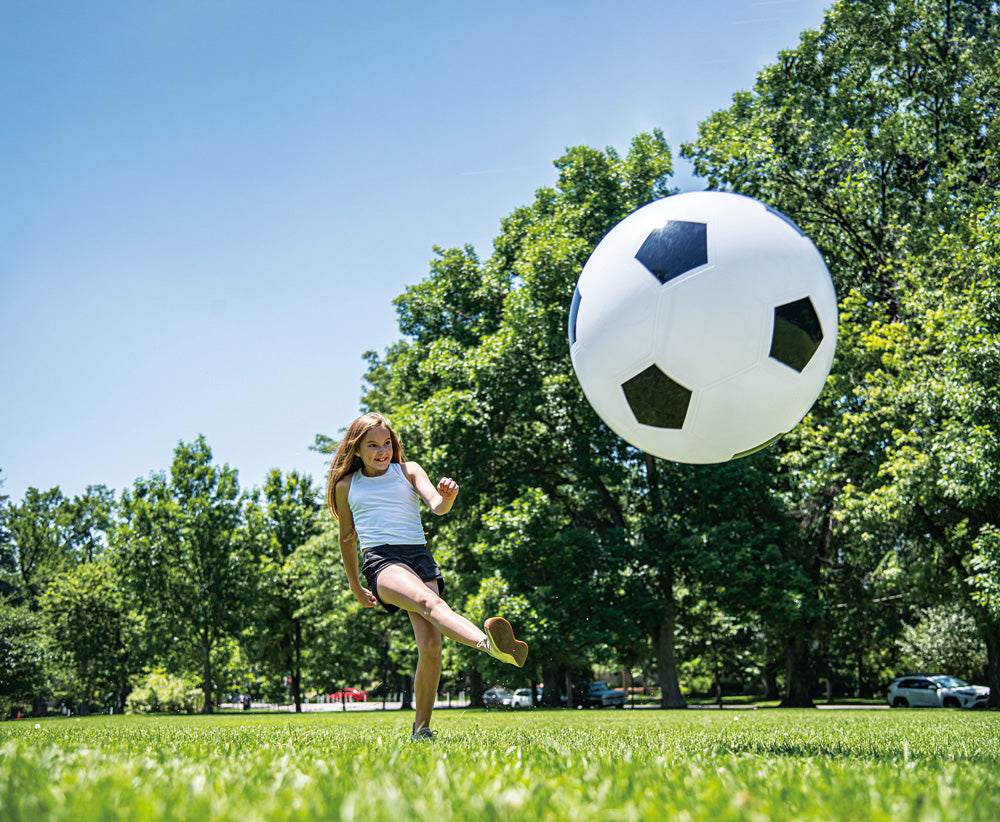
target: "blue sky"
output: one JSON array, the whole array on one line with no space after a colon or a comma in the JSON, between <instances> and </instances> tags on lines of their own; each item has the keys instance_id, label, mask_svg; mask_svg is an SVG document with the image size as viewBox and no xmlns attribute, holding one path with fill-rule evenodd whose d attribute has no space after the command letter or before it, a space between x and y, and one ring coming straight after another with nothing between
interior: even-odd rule
<instances>
[{"instance_id":1,"label":"blue sky","mask_svg":"<svg viewBox=\"0 0 1000 822\"><path fill-rule=\"evenodd\" d=\"M392 299L426 276L434 248L472 244L485 259L502 218L556 180L552 162L575 144L626 150L633 134L660 127L676 155L708 113L727 106L734 92L752 87L757 71L821 23L827 0L664 0L372 3L191 0L141 3L5 0L0 21L0 473L2 491L18 502L29 486L77 495L92 483L123 490L137 478L169 468L175 446L204 434L217 461L239 469L242 487L260 485L271 467L324 476L324 457L308 450L317 432L334 436L358 414L364 350L382 351L399 337ZM704 187L678 159L676 183L683 191Z\"/></svg>"}]
</instances>

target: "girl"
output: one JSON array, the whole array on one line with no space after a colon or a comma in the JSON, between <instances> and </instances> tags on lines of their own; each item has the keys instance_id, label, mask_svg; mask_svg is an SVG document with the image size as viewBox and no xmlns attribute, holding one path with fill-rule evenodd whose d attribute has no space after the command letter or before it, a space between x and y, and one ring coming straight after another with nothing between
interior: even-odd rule
<instances>
[{"instance_id":1,"label":"girl","mask_svg":"<svg viewBox=\"0 0 1000 822\"><path fill-rule=\"evenodd\" d=\"M336 450L328 478L327 505L339 524L339 545L351 590L364 607L374 607L377 601L390 614L402 609L408 613L418 647L418 661L414 680L415 714L412 739L432 739L435 733L429 726L440 677L442 634L463 644L480 649L499 660L522 667L529 647L515 638L509 622L496 616L485 621L485 632L454 611L440 598L445 586L440 570L427 548L418 508L421 499L439 516L449 512L458 493L458 483L445 476L435 487L419 464L407 461L396 433L382 414L368 413L353 422ZM362 571L369 587L361 586L358 565L358 542L363 552Z\"/></svg>"}]
</instances>

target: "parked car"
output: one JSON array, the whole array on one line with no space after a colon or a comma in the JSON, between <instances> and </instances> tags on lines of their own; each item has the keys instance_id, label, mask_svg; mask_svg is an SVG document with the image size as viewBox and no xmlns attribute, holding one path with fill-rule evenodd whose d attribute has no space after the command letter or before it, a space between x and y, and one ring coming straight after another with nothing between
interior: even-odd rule
<instances>
[{"instance_id":1,"label":"parked car","mask_svg":"<svg viewBox=\"0 0 1000 822\"><path fill-rule=\"evenodd\" d=\"M597 681L574 687L574 704L581 707L610 707L623 708L626 700L626 691L610 689L604 681Z\"/></svg>"},{"instance_id":2,"label":"parked car","mask_svg":"<svg viewBox=\"0 0 1000 822\"><path fill-rule=\"evenodd\" d=\"M368 692L355 688L349 687L337 691L331 695L332 700L336 702L364 702L368 700Z\"/></svg>"},{"instance_id":3,"label":"parked car","mask_svg":"<svg viewBox=\"0 0 1000 822\"><path fill-rule=\"evenodd\" d=\"M511 709L513 694L505 689L501 688L490 688L483 695L483 703L486 708L502 708Z\"/></svg>"},{"instance_id":4,"label":"parked car","mask_svg":"<svg viewBox=\"0 0 1000 822\"><path fill-rule=\"evenodd\" d=\"M909 675L895 679L888 688L887 700L891 707L914 707L921 706L974 709L986 707L990 692L988 687L971 685L956 677L944 675Z\"/></svg>"},{"instance_id":5,"label":"parked car","mask_svg":"<svg viewBox=\"0 0 1000 822\"><path fill-rule=\"evenodd\" d=\"M511 708L529 708L533 707L533 702L532 689L528 688L515 690L511 700Z\"/></svg>"}]
</instances>

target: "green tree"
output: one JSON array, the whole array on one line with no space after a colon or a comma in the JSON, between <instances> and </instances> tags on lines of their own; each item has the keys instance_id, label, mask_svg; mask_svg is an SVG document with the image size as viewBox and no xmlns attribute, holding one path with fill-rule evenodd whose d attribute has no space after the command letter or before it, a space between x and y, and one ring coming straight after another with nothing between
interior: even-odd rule
<instances>
[{"instance_id":1,"label":"green tree","mask_svg":"<svg viewBox=\"0 0 1000 822\"><path fill-rule=\"evenodd\" d=\"M237 472L227 465L213 466L211 450L202 436L191 444L180 443L175 450L169 479L162 474L136 480L132 489L121 496L122 522L113 535L112 542L131 607L141 613L151 646L159 658L178 664L176 645L200 659L205 713L213 710L212 650L221 638L239 633L238 615L244 612L246 599L252 583L252 556L242 527L243 499L239 490Z\"/></svg>"},{"instance_id":2,"label":"green tree","mask_svg":"<svg viewBox=\"0 0 1000 822\"><path fill-rule=\"evenodd\" d=\"M9 498L7 494L0 493L0 602L13 595L16 588L16 574L17 564L12 541L12 536L8 527L9 507ZM4 483L4 479L0 476L0 490Z\"/></svg>"},{"instance_id":3,"label":"green tree","mask_svg":"<svg viewBox=\"0 0 1000 822\"><path fill-rule=\"evenodd\" d=\"M56 577L40 599L41 611L45 618L52 645L64 655L72 672L72 686L79 698L81 713L88 713L90 704L97 699L110 699L117 710L123 710L129 674L134 672L136 661L129 658L130 637L134 629L125 610L122 591L113 566L106 558L87 562Z\"/></svg>"},{"instance_id":4,"label":"green tree","mask_svg":"<svg viewBox=\"0 0 1000 822\"><path fill-rule=\"evenodd\" d=\"M107 535L114 523L115 507L115 493L102 485L89 485L84 493L67 501L63 508L63 520L70 549L78 562L92 562L100 556L107 546Z\"/></svg>"},{"instance_id":5,"label":"green tree","mask_svg":"<svg viewBox=\"0 0 1000 822\"><path fill-rule=\"evenodd\" d=\"M22 704L34 701L37 709L38 701L46 689L49 656L44 639L44 621L40 614L32 611L25 605L14 606L0 599L0 711L4 714Z\"/></svg>"},{"instance_id":6,"label":"green tree","mask_svg":"<svg viewBox=\"0 0 1000 822\"><path fill-rule=\"evenodd\" d=\"M6 526L10 534L10 543L13 550L9 561L15 571L11 580L15 601L23 601L31 610L36 611L42 593L55 576L73 566L73 559L64 525L66 500L59 487L42 492L34 488L28 488L21 504L7 506Z\"/></svg>"},{"instance_id":7,"label":"green tree","mask_svg":"<svg viewBox=\"0 0 1000 822\"><path fill-rule=\"evenodd\" d=\"M971 561L973 576L971 580L973 598L979 606L995 620L1000 620L1000 528L985 525L974 541L975 553Z\"/></svg>"},{"instance_id":8,"label":"green tree","mask_svg":"<svg viewBox=\"0 0 1000 822\"><path fill-rule=\"evenodd\" d=\"M760 72L753 90L734 95L732 107L712 115L701 124L697 141L681 149L712 188L726 187L761 198L788 214L814 238L830 264L843 304L838 354L830 385L807 420L784 442L786 505L802 528L788 555L800 567L812 590L800 618L786 625L790 661L789 704L805 702L816 667L809 652L830 630L831 616L823 603L838 600L838 577L875 571L888 549L908 551L927 579L940 564L931 560L934 551L963 558L949 567L959 590L972 569L964 558L984 555L971 544L985 545L989 519L970 517L968 532L955 527L967 514L997 509L980 483L967 504L939 510L923 504L922 485L892 478L895 448L895 429L921 440L920 453L927 456L936 436L971 431L972 449L949 437L967 472L970 449L987 458L981 470L997 465L971 417L944 427L939 401L923 402L934 344L916 368L887 362L886 340L900 349L923 346L924 330L913 324L911 292L915 279L934 294L938 267L931 265L943 231L958 246L972 236L967 214L994 209L998 170L996 118L1000 40L994 4L977 0L841 0L829 10L819 31L804 33L798 48L780 53L777 63ZM910 419L884 412L883 403L898 392L929 412ZM863 514L874 510L876 487L898 501L891 524ZM989 401L975 379L967 380L965 394ZM907 258L922 261L905 281L900 277ZM871 504L855 504L856 488ZM897 372L905 367L913 381Z\"/></svg>"},{"instance_id":9,"label":"green tree","mask_svg":"<svg viewBox=\"0 0 1000 822\"><path fill-rule=\"evenodd\" d=\"M1000 215L996 206L971 218L968 229L955 234L940 234L937 243L901 262L896 275L903 287L902 313L905 318L890 324L871 321L861 341L873 361L855 394L859 401L852 414L854 430L871 432L880 457L877 469L845 486L844 512L865 542L892 547L895 562L905 570L908 590L930 604L955 598L975 619L986 648L987 677L992 689L1000 688L1000 615L991 605L989 593L996 584L995 543L1000 521L1000 307Z\"/></svg>"},{"instance_id":10,"label":"green tree","mask_svg":"<svg viewBox=\"0 0 1000 822\"><path fill-rule=\"evenodd\" d=\"M807 591L797 567L787 559L787 544L797 536L789 528L782 502L775 492L775 452L768 450L735 462L712 465L684 465L649 461L651 511L637 525L643 537L634 544L629 590L632 600L648 622L661 672L679 664L669 638L683 625L688 633L705 619L696 612L710 609L716 613L712 623L732 624L734 636L750 624L758 633L763 625L787 624L804 606ZM675 693L667 693L669 679L663 686L662 707L681 707L685 704L678 685ZM716 636L713 643L720 648L724 643Z\"/></svg>"},{"instance_id":11,"label":"green tree","mask_svg":"<svg viewBox=\"0 0 1000 822\"><path fill-rule=\"evenodd\" d=\"M374 683L382 681L390 658L389 649L395 632L391 631L392 617L378 609L363 609L348 588L342 566L336 531L329 517L320 518L321 532L309 539L289 560L288 571L301 595L299 616L312 638L308 645L302 680L318 690L328 693L348 685L367 689Z\"/></svg>"},{"instance_id":12,"label":"green tree","mask_svg":"<svg viewBox=\"0 0 1000 822\"><path fill-rule=\"evenodd\" d=\"M467 604L467 613L481 621L493 613L503 613L515 623L540 668L547 704L558 705L558 692L564 688L567 694L574 675L587 675L592 663L614 664L614 649L623 633L628 633L622 618L616 564L620 562L622 531L610 529L600 533L572 522L560 504L536 488L527 490L520 499L498 506L484 516L478 541L471 548L481 575Z\"/></svg>"},{"instance_id":13,"label":"green tree","mask_svg":"<svg viewBox=\"0 0 1000 822\"><path fill-rule=\"evenodd\" d=\"M904 226L912 230L908 242L963 223L965 213L990 199L998 184L996 109L998 28L991 0L840 0L829 9L819 30L803 32L798 48L781 52L776 63L760 71L753 90L735 94L731 108L714 113L699 126L698 140L681 148L711 188L729 187L776 205L807 229L827 257L843 294L855 288L893 315L901 295L888 264L897 258Z\"/></svg>"},{"instance_id":14,"label":"green tree","mask_svg":"<svg viewBox=\"0 0 1000 822\"><path fill-rule=\"evenodd\" d=\"M98 556L106 544L106 536L113 520L114 494L103 486L88 486L85 493L71 499L66 498L58 487L43 492L33 488L28 488L21 505L5 505L2 514L4 544L0 546L3 559L0 568L5 577L4 587L10 597L25 601L34 611L48 586L56 576Z\"/></svg>"},{"instance_id":15,"label":"green tree","mask_svg":"<svg viewBox=\"0 0 1000 822\"><path fill-rule=\"evenodd\" d=\"M256 564L258 582L252 610L253 620L247 634L254 658L262 662L270 673L289 676L291 696L297 712L301 712L303 657L309 643L323 639L305 618L303 610L307 586L315 582L298 561L298 554L320 530L319 517L320 505L311 478L293 471L283 478L280 471L272 470L265 481L262 504L251 503L246 520L255 523L253 529L258 550Z\"/></svg>"}]
</instances>

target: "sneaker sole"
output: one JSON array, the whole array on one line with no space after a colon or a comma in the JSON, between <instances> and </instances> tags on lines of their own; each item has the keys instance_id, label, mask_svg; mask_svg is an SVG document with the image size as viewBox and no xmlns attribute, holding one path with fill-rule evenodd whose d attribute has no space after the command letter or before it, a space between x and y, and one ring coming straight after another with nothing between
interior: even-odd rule
<instances>
[{"instance_id":1,"label":"sneaker sole","mask_svg":"<svg viewBox=\"0 0 1000 822\"><path fill-rule=\"evenodd\" d=\"M505 619L498 617L487 619L484 627L494 649L509 658L509 662L519 667L523 667L528 654L528 647L526 643L515 638L512 627Z\"/></svg>"}]
</instances>

